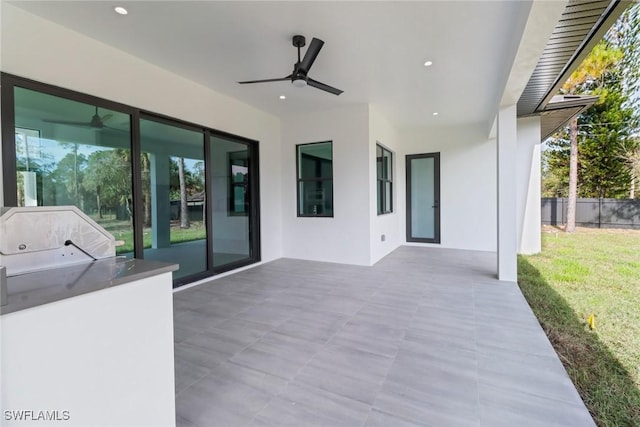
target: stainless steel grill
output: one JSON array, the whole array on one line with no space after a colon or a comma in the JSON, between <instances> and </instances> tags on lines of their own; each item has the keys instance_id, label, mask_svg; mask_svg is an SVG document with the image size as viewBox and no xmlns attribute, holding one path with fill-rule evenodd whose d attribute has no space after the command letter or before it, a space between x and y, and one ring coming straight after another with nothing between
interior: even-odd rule
<instances>
[{"instance_id":1,"label":"stainless steel grill","mask_svg":"<svg viewBox=\"0 0 640 427\"><path fill-rule=\"evenodd\" d=\"M77 264L89 263L102 259L115 257L117 243L112 235L75 206L55 206L53 207L10 207L0 208L0 277L2 304L6 303L6 287L8 278L34 272Z\"/></svg>"}]
</instances>

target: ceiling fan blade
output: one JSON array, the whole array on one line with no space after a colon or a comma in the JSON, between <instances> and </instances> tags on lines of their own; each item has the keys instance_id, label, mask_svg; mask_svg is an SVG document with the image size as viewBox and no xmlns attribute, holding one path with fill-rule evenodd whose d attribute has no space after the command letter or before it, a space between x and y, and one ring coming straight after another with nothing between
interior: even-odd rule
<instances>
[{"instance_id":1,"label":"ceiling fan blade","mask_svg":"<svg viewBox=\"0 0 640 427\"><path fill-rule=\"evenodd\" d=\"M125 130L105 125L99 130L104 130L114 132L126 134L130 134L130 132L129 130Z\"/></svg>"},{"instance_id":2,"label":"ceiling fan blade","mask_svg":"<svg viewBox=\"0 0 640 427\"><path fill-rule=\"evenodd\" d=\"M113 114L107 114L103 116L102 115L101 120L103 122L105 122L109 120L113 117Z\"/></svg>"},{"instance_id":3,"label":"ceiling fan blade","mask_svg":"<svg viewBox=\"0 0 640 427\"><path fill-rule=\"evenodd\" d=\"M46 119L42 121L49 123L58 124L77 126L90 127L90 123L84 122L69 121L53 120L46 120Z\"/></svg>"},{"instance_id":4,"label":"ceiling fan blade","mask_svg":"<svg viewBox=\"0 0 640 427\"><path fill-rule=\"evenodd\" d=\"M335 95L339 95L344 92L343 91L339 89L330 86L312 79L308 77L307 82L308 85L325 91L331 93Z\"/></svg>"},{"instance_id":5,"label":"ceiling fan blade","mask_svg":"<svg viewBox=\"0 0 640 427\"><path fill-rule=\"evenodd\" d=\"M298 68L299 71L301 71L306 75L309 71L320 51L323 46L324 42L321 40L314 37L311 42Z\"/></svg>"},{"instance_id":6,"label":"ceiling fan blade","mask_svg":"<svg viewBox=\"0 0 640 427\"><path fill-rule=\"evenodd\" d=\"M261 80L245 81L237 82L240 84L245 84L262 83L269 82L286 81L291 79L292 75L287 76L282 78L268 79Z\"/></svg>"}]
</instances>

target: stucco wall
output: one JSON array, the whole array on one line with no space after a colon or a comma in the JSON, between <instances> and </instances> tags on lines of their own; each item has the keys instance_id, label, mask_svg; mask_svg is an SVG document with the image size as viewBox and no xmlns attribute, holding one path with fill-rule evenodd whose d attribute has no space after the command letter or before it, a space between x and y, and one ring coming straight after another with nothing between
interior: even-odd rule
<instances>
[{"instance_id":1,"label":"stucco wall","mask_svg":"<svg viewBox=\"0 0 640 427\"><path fill-rule=\"evenodd\" d=\"M403 149L403 155L440 152L441 216L441 245L423 244L429 246L489 251L496 251L496 143L487 136L485 126L475 126L448 128L436 128L404 132L400 136ZM398 205L404 207L406 202L405 187L405 158L398 161ZM401 217L403 230L406 221Z\"/></svg>"},{"instance_id":2,"label":"stucco wall","mask_svg":"<svg viewBox=\"0 0 640 427\"><path fill-rule=\"evenodd\" d=\"M404 160L401 143L396 127L381 114L375 106L370 106L369 111L369 160L370 168L369 191L371 195L369 211L371 218L370 242L371 256L371 263L375 263L403 243L405 234L401 220L404 216L405 208L398 203L398 194L404 192L404 186L400 186L398 167ZM392 173L393 183L393 213L377 215L377 193L376 146L379 143L393 152L393 169ZM381 241L384 234L385 241Z\"/></svg>"},{"instance_id":3,"label":"stucco wall","mask_svg":"<svg viewBox=\"0 0 640 427\"><path fill-rule=\"evenodd\" d=\"M352 106L307 114L288 115L282 122L282 169L283 253L286 257L364 265L370 265L369 247L370 199L369 171L368 104L359 104ZM333 218L319 218L297 217L296 174L296 144L310 143L324 141L333 141L333 172L334 214Z\"/></svg>"}]
</instances>

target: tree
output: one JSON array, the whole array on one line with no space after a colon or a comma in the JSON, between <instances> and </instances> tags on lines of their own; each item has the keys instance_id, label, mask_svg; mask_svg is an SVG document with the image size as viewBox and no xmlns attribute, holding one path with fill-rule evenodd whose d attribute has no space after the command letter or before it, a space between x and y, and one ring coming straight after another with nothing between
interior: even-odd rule
<instances>
[{"instance_id":1,"label":"tree","mask_svg":"<svg viewBox=\"0 0 640 427\"><path fill-rule=\"evenodd\" d=\"M83 204L83 200L82 183L87 163L87 159L84 154L78 153L77 149L72 152L67 154L56 163L56 168L51 172L48 178L57 188L57 204L71 204L82 208Z\"/></svg>"},{"instance_id":2,"label":"tree","mask_svg":"<svg viewBox=\"0 0 640 427\"><path fill-rule=\"evenodd\" d=\"M595 89L602 89L609 73L614 72L615 65L621 61L622 53L620 49L613 48L603 40L598 43L587 57L562 87L561 93L570 94L587 93ZM569 154L569 182L566 232L574 232L578 185L578 148L579 144L578 137L578 118L576 117L570 121L569 132L570 147Z\"/></svg>"},{"instance_id":3,"label":"tree","mask_svg":"<svg viewBox=\"0 0 640 427\"><path fill-rule=\"evenodd\" d=\"M640 111L640 51L638 47L640 40L640 3L635 3L627 8L614 27L612 33L612 39L620 46L624 53L620 66L621 73L623 77L622 81L623 91L627 97L627 106L633 109L634 113L630 134L635 136L621 143L623 152L620 157L625 163L628 169L630 178L629 187L629 198L633 199L637 196L636 187L640 179L640 139L639 135L640 119L638 115Z\"/></svg>"},{"instance_id":4,"label":"tree","mask_svg":"<svg viewBox=\"0 0 640 427\"><path fill-rule=\"evenodd\" d=\"M630 136L634 113L633 109L625 105L626 96L622 93L619 79L607 83L608 87L602 90L601 101L582 114L580 119L581 129L581 151L579 172L581 176L580 193L581 197L606 198L625 198L628 194L631 177L628 165L621 159L628 149L632 149L634 141Z\"/></svg>"},{"instance_id":5,"label":"tree","mask_svg":"<svg viewBox=\"0 0 640 427\"><path fill-rule=\"evenodd\" d=\"M105 207L127 206L131 195L131 175L130 154L128 150L119 149L111 150L96 151L89 156L83 184L84 188L91 192L95 195L99 219L103 219L103 211Z\"/></svg>"},{"instance_id":6,"label":"tree","mask_svg":"<svg viewBox=\"0 0 640 427\"><path fill-rule=\"evenodd\" d=\"M179 187L180 185L180 228L187 229L185 228L190 228L189 214L188 210L187 195L187 185L185 175L185 167L184 158L180 157L178 161Z\"/></svg>"},{"instance_id":7,"label":"tree","mask_svg":"<svg viewBox=\"0 0 640 427\"><path fill-rule=\"evenodd\" d=\"M152 213L151 204L152 203L151 196L151 189L150 170L151 160L150 158L151 154L144 151L141 155L141 165L143 198L144 214L143 223L144 221L143 227L151 227L151 219Z\"/></svg>"}]
</instances>

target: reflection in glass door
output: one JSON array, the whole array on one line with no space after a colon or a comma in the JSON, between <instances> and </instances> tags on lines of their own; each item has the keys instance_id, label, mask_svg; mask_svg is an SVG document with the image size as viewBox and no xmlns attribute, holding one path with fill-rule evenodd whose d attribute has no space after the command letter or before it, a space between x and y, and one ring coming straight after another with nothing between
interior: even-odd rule
<instances>
[{"instance_id":1,"label":"reflection in glass door","mask_svg":"<svg viewBox=\"0 0 640 427\"><path fill-rule=\"evenodd\" d=\"M174 274L174 279L178 279L207 271L207 247L204 136L202 131L183 128L155 120L140 119L141 165L144 223L143 230L144 258L174 263L178 263L181 267Z\"/></svg>"},{"instance_id":2,"label":"reflection in glass door","mask_svg":"<svg viewBox=\"0 0 640 427\"><path fill-rule=\"evenodd\" d=\"M406 156L407 214L407 242L440 243L440 180L439 153L411 155Z\"/></svg>"},{"instance_id":3,"label":"reflection in glass door","mask_svg":"<svg viewBox=\"0 0 640 427\"><path fill-rule=\"evenodd\" d=\"M210 141L212 180L212 202L213 210L212 214L213 230L213 264L215 271L240 263L248 261L254 257L251 238L252 224L251 182L252 161L250 148L247 144L212 135Z\"/></svg>"},{"instance_id":4,"label":"reflection in glass door","mask_svg":"<svg viewBox=\"0 0 640 427\"><path fill-rule=\"evenodd\" d=\"M7 206L52 206L75 205L123 243L115 249L118 255L133 257L134 249L132 199L130 116L115 110L19 87L14 88L15 117L15 193L5 199ZM5 183L8 189L11 184Z\"/></svg>"}]
</instances>

